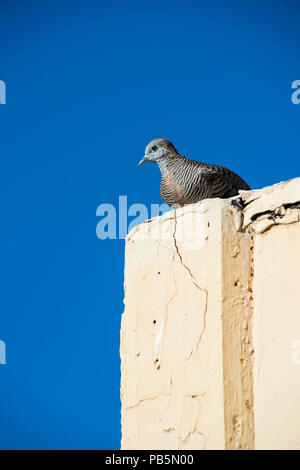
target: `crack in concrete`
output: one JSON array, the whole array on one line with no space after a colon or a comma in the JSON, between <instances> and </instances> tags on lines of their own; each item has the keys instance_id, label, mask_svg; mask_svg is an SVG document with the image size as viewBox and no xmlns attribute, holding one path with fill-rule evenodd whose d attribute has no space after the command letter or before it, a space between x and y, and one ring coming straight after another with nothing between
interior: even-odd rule
<instances>
[{"instance_id":1,"label":"crack in concrete","mask_svg":"<svg viewBox=\"0 0 300 470\"><path fill-rule=\"evenodd\" d=\"M176 209L174 211L174 222L173 239L176 252L181 264L188 273L191 280L195 287L200 291L205 293L205 306L204 311L202 316L203 320L203 328L196 345L195 349L191 351L190 355L189 355L188 359L192 356L193 352L197 351L202 338L205 332L206 328L206 319L208 303L208 290L200 286L196 278L189 267L184 263L183 258L179 250L176 237L177 224L177 220Z\"/></svg>"},{"instance_id":2,"label":"crack in concrete","mask_svg":"<svg viewBox=\"0 0 300 470\"><path fill-rule=\"evenodd\" d=\"M203 442L203 449L206 450L206 444L205 435L199 431L198 430L199 423L201 415L201 408L200 397L205 395L206 391L204 394L198 395L197 394L198 402L198 411L197 416L194 427L193 428L191 431L189 431L184 439L180 439L180 447L183 445L187 444L193 434L198 434L202 436Z\"/></svg>"},{"instance_id":3,"label":"crack in concrete","mask_svg":"<svg viewBox=\"0 0 300 470\"><path fill-rule=\"evenodd\" d=\"M136 403L135 404L125 408L128 410L133 409L137 407L141 404L148 401L153 401L158 398L163 398L172 396L169 394L159 394L161 395L156 395L151 397L147 397L140 400Z\"/></svg>"},{"instance_id":4,"label":"crack in concrete","mask_svg":"<svg viewBox=\"0 0 300 470\"><path fill-rule=\"evenodd\" d=\"M284 219L288 216L287 210L296 210L298 213L298 220L296 221L287 220L286 224L294 223L295 222L300 221L300 201L285 203L284 202L279 206L273 209L268 209L255 213L251 216L250 221L245 227L244 222L245 213L251 205L251 204L259 199L265 195L259 195L248 201L244 199L243 194L240 194L239 199L242 205L238 206L233 202L237 202L234 199L231 201L232 205L237 212L239 212L242 218L241 230L237 231L245 231L253 222L267 220L272 220L274 225L271 225L264 230L264 232L280 224L276 221Z\"/></svg>"},{"instance_id":5,"label":"crack in concrete","mask_svg":"<svg viewBox=\"0 0 300 470\"><path fill-rule=\"evenodd\" d=\"M249 222L243 226L243 232L249 227L254 227L256 233L264 233L272 228L276 226L283 225L288 225L294 223L300 222L300 207L298 202L295 203L283 204L275 209L258 212L252 215ZM296 218L294 216L296 212ZM269 223L266 221L270 221Z\"/></svg>"},{"instance_id":6,"label":"crack in concrete","mask_svg":"<svg viewBox=\"0 0 300 470\"><path fill-rule=\"evenodd\" d=\"M161 365L163 361L163 348L165 344L164 340L167 326L168 322L169 312L169 306L176 296L178 291L177 282L176 284L174 273L174 269L173 271L173 282L175 290L166 303L165 310L166 311L163 328L163 333L161 341L160 340L161 348L160 346L161 353L159 353L160 358L159 363L159 365ZM172 265L175 257L175 254L173 254ZM171 386L172 384L172 377L171 379ZM172 370L171 373L172 375Z\"/></svg>"},{"instance_id":7,"label":"crack in concrete","mask_svg":"<svg viewBox=\"0 0 300 470\"><path fill-rule=\"evenodd\" d=\"M165 215L155 217L150 219L146 219L143 223L136 226L128 233L126 237L126 241L129 242L133 239L134 235L141 231L141 226L149 224L157 225L161 225L168 221L173 220L175 219L172 215L172 211L170 211L171 215L171 217L167 217L162 220L161 220L164 216ZM187 215L192 214L198 214L205 213L198 210L190 210L192 211L185 212L178 216L177 219L178 219ZM176 210L177 209L174 209L174 214Z\"/></svg>"}]
</instances>

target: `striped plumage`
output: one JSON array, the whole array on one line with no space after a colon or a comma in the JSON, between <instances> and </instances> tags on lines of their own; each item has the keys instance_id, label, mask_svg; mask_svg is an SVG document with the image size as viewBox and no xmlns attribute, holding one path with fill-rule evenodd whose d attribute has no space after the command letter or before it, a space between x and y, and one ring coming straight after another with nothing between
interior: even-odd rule
<instances>
[{"instance_id":1,"label":"striped plumage","mask_svg":"<svg viewBox=\"0 0 300 470\"><path fill-rule=\"evenodd\" d=\"M246 182L235 173L228 169L220 166L207 164L189 159L179 154L178 153L172 143L165 139L155 139L147 145L144 157L139 164L140 165L147 161L155 162L160 167L161 173L161 179L160 194L163 200L171 206L184 205L194 203L207 198L228 198L237 195L239 189L248 190L250 189Z\"/></svg>"}]
</instances>

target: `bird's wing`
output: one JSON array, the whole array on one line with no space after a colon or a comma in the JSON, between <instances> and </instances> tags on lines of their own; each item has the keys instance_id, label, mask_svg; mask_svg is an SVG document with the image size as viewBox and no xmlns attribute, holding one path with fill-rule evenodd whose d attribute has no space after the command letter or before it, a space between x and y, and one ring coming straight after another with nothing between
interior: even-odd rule
<instances>
[{"instance_id":1,"label":"bird's wing","mask_svg":"<svg viewBox=\"0 0 300 470\"><path fill-rule=\"evenodd\" d=\"M235 173L228 169L224 167L212 165L209 165L204 168L202 167L201 171L201 175L205 180L208 184L211 190L212 197L216 197L225 198L235 196L238 192L238 190L242 189L246 190L250 189L246 182Z\"/></svg>"}]
</instances>

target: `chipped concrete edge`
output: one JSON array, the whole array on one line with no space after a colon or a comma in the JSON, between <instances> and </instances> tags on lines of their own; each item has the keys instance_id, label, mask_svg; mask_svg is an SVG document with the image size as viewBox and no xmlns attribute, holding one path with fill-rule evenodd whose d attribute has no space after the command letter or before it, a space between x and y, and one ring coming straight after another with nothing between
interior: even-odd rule
<instances>
[{"instance_id":1,"label":"chipped concrete edge","mask_svg":"<svg viewBox=\"0 0 300 470\"><path fill-rule=\"evenodd\" d=\"M277 225L294 223L300 221L300 178L296 178L291 180L267 187L260 190L246 191L240 191L240 196L244 207L242 212L243 214L243 221L241 229L245 230L250 227L258 234L264 232Z\"/></svg>"}]
</instances>

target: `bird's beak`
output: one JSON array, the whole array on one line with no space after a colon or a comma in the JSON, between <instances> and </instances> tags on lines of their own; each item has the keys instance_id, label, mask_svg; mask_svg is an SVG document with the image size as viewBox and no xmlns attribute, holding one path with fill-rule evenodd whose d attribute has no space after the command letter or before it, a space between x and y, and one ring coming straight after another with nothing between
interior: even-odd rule
<instances>
[{"instance_id":1,"label":"bird's beak","mask_svg":"<svg viewBox=\"0 0 300 470\"><path fill-rule=\"evenodd\" d=\"M148 161L149 161L148 156L149 155L145 155L140 161L138 165L139 166L140 166L144 163Z\"/></svg>"}]
</instances>

